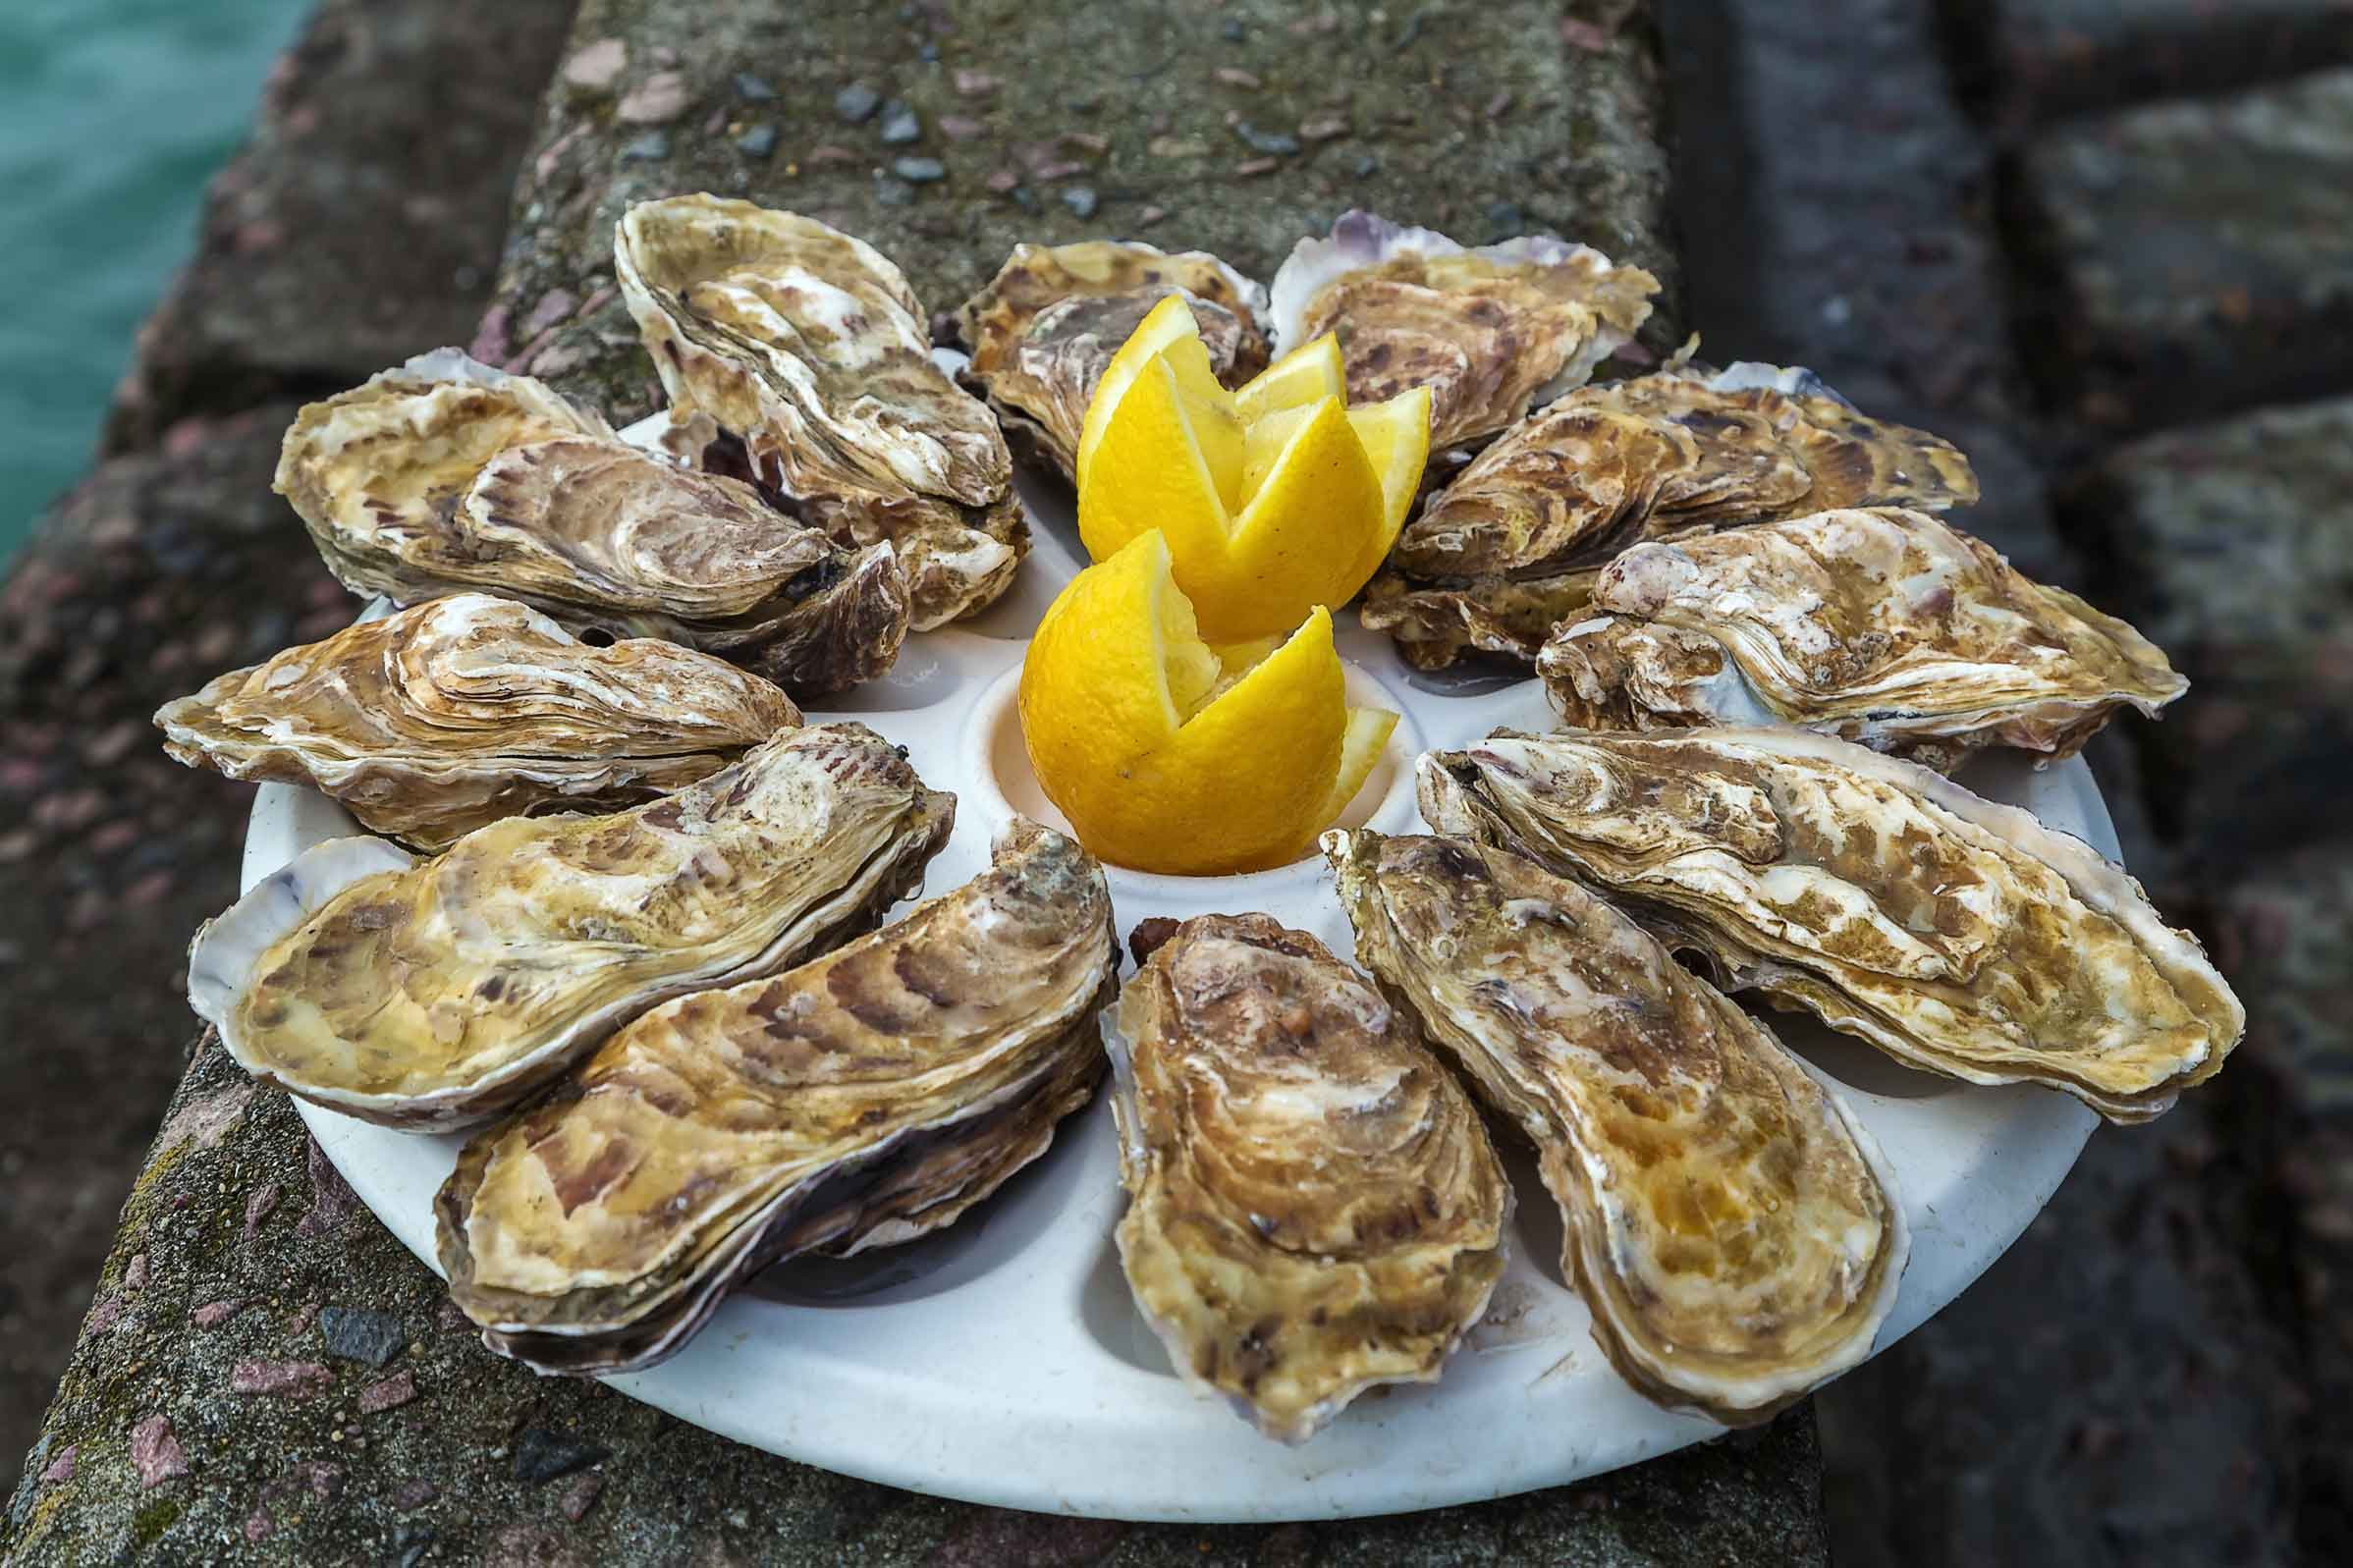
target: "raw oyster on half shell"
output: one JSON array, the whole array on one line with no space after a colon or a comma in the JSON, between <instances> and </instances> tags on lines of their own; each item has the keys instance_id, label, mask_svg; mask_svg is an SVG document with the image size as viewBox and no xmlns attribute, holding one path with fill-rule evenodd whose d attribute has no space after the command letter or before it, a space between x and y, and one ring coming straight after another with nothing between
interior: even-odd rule
<instances>
[{"instance_id":1,"label":"raw oyster on half shell","mask_svg":"<svg viewBox=\"0 0 2353 1568\"><path fill-rule=\"evenodd\" d=\"M1432 451L1487 440L1552 399L1581 384L1649 318L1659 280L1639 267L1614 264L1598 250L1541 235L1471 248L1431 230L1403 227L1358 209L1338 218L1329 236L1302 239L1281 265L1270 288L1275 351L1280 356L1330 331L1339 333L1350 405L1377 404L1420 385L1432 389Z\"/></svg>"},{"instance_id":2,"label":"raw oyster on half shell","mask_svg":"<svg viewBox=\"0 0 2353 1568\"><path fill-rule=\"evenodd\" d=\"M1126 983L1103 1032L1113 1062L1122 1179L1130 1200L1116 1238L1136 1304L1189 1385L1223 1396L1269 1437L1302 1442L1373 1384L1437 1379L1443 1362L1481 1315L1501 1272L1510 1189L1474 1107L1405 1017L1317 941L1261 914L1197 916L1178 927Z\"/></svg>"},{"instance_id":3,"label":"raw oyster on half shell","mask_svg":"<svg viewBox=\"0 0 2353 1568\"><path fill-rule=\"evenodd\" d=\"M2153 716L2188 685L2135 629L2064 591L2028 580L1989 546L1921 512L1885 509L1836 511L1626 550L1599 574L1588 618L1558 629L1539 656L1538 671L1569 726L1587 730L1656 730L1714 724L1792 724L1948 770L1978 747L1999 743L2056 758L2073 754L2124 705Z\"/></svg>"},{"instance_id":4,"label":"raw oyster on half shell","mask_svg":"<svg viewBox=\"0 0 2353 1568\"><path fill-rule=\"evenodd\" d=\"M422 849L436 849L492 821L550 809L610 810L635 803L705 777L802 718L784 691L754 674L665 640L632 638L598 647L575 639L555 622L518 602L469 593L432 600L222 676L156 714L170 756L243 780L307 784L343 802L363 827Z\"/></svg>"},{"instance_id":5,"label":"raw oyster on half shell","mask_svg":"<svg viewBox=\"0 0 2353 1568\"><path fill-rule=\"evenodd\" d=\"M1270 348L1258 320L1266 305L1265 290L1205 251L1168 252L1136 242L1091 241L1056 246L1018 244L995 277L959 308L958 330L971 356L964 378L981 386L1010 437L1018 437L1069 479L1088 404L1108 363L1159 301L1173 293L1185 296L1218 380L1235 389L1267 367Z\"/></svg>"},{"instance_id":6,"label":"raw oyster on half shell","mask_svg":"<svg viewBox=\"0 0 2353 1568\"><path fill-rule=\"evenodd\" d=\"M1367 590L1364 623L1391 632L1411 663L1438 669L1473 649L1530 663L1555 627L1580 616L1601 567L1635 543L1681 538L1736 524L1840 509L1889 505L1936 512L1977 500L1977 481L1961 453L1925 432L1865 417L1806 371L1743 362L1718 372L1678 365L1649 375L1576 390L1509 430L1457 473L1401 531L1384 571Z\"/></svg>"},{"instance_id":7,"label":"raw oyster on half shell","mask_svg":"<svg viewBox=\"0 0 2353 1568\"><path fill-rule=\"evenodd\" d=\"M679 417L703 412L743 443L754 472L797 514L848 548L891 542L906 579L912 627L926 630L984 608L1007 588L1027 543L1026 523L1011 486L1011 456L993 415L931 358L927 318L898 267L867 243L809 217L705 193L639 202L622 216L614 239L618 284Z\"/></svg>"},{"instance_id":8,"label":"raw oyster on half shell","mask_svg":"<svg viewBox=\"0 0 2353 1568\"><path fill-rule=\"evenodd\" d=\"M352 590L405 605L470 589L521 600L582 633L660 637L730 657L800 691L832 691L882 672L895 660L908 621L904 588L887 548L846 551L821 532L775 511L746 483L690 471L622 442L597 414L574 406L541 382L494 369L448 348L416 357L354 390L302 408L286 436L274 485L300 513L330 570Z\"/></svg>"},{"instance_id":9,"label":"raw oyster on half shell","mask_svg":"<svg viewBox=\"0 0 2353 1568\"><path fill-rule=\"evenodd\" d=\"M1477 746L1423 756L1418 779L1422 815L1437 831L1517 850L1624 903L1671 946L1706 957L1720 984L1808 1011L1913 1066L1979 1084L2032 1082L2072 1094L2114 1122L2143 1122L2169 1108L2181 1090L2214 1076L2244 1032L2244 1009L2191 934L2166 926L2135 880L2077 838L2046 829L2024 810L1989 801L1927 768L1801 730L1702 729L1646 735L1567 731L1538 737L1502 730Z\"/></svg>"},{"instance_id":10,"label":"raw oyster on half shell","mask_svg":"<svg viewBox=\"0 0 2353 1568\"><path fill-rule=\"evenodd\" d=\"M188 963L191 1000L248 1073L330 1108L395 1127L443 1129L491 1116L545 1085L626 1021L673 996L775 973L866 928L915 885L951 831L955 796L926 789L898 749L862 725L846 723L790 730L724 769L658 800L610 815L505 819L469 834L438 857L419 860L378 838L334 838L305 851L197 932Z\"/></svg>"},{"instance_id":11,"label":"raw oyster on half shell","mask_svg":"<svg viewBox=\"0 0 2353 1568\"><path fill-rule=\"evenodd\" d=\"M1676 962L1665 946L1600 897L1513 853L1461 840L1334 831L1323 839L1365 962L1390 998L1461 1065L1488 1104L1526 1132L1564 1221L1562 1270L1592 1313L1592 1333L1621 1376L1650 1400L1734 1425L1755 1424L1865 1358L1893 1302L1909 1243L1886 1160L1837 1094L1817 1083L1765 1026Z\"/></svg>"},{"instance_id":12,"label":"raw oyster on half shell","mask_svg":"<svg viewBox=\"0 0 2353 1568\"><path fill-rule=\"evenodd\" d=\"M991 869L882 930L779 976L680 998L647 1013L611 1038L548 1098L470 1140L436 1200L439 1256L455 1299L495 1349L549 1372L609 1373L654 1366L685 1343L732 1289L777 1260L809 1253L843 1255L910 1239L952 1222L1046 1150L1061 1119L1089 1101L1104 1071L1094 1021L1116 987L1117 950L1101 867L1071 839L1016 818L998 843Z\"/></svg>"}]
</instances>

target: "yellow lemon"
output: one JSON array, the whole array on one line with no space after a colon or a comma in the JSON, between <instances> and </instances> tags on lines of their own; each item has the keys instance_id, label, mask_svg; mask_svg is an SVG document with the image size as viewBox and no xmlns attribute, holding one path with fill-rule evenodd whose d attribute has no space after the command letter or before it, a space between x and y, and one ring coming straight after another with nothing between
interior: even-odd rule
<instances>
[{"instance_id":1,"label":"yellow lemon","mask_svg":"<svg viewBox=\"0 0 2353 1568\"><path fill-rule=\"evenodd\" d=\"M1076 458L1079 528L1091 556L1102 563L1153 528L1167 538L1176 582L1194 606L1202 634L1218 642L1288 633L1314 607L1345 604L1377 569L1412 503L1428 449L1429 396L1423 388L1362 409L1346 407L1338 343L1327 336L1288 354L1236 394L1218 384L1183 298L1173 296L1156 306L1113 358L1089 406Z\"/></svg>"},{"instance_id":2,"label":"yellow lemon","mask_svg":"<svg viewBox=\"0 0 2353 1568\"><path fill-rule=\"evenodd\" d=\"M1260 869L1295 860L1355 794L1386 743L1396 715L1347 707L1328 612L1317 607L1288 637L1227 645L1228 664L1200 637L1193 607L1173 577L1170 547L1157 530L1147 530L1103 562L1080 572L1047 611L1025 656L1018 696L1025 747L1040 784L1090 849L1114 863L1148 871L1202 875Z\"/></svg>"}]
</instances>

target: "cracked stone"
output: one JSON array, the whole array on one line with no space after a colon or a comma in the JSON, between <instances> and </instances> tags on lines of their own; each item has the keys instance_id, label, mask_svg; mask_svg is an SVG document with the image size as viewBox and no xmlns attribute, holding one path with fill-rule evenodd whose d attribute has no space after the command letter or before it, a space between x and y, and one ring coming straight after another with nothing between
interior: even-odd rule
<instances>
[{"instance_id":1,"label":"cracked stone","mask_svg":"<svg viewBox=\"0 0 2353 1568\"><path fill-rule=\"evenodd\" d=\"M582 1470L609 1457L609 1450L564 1430L537 1426L524 1429L517 1440L510 1467L515 1479L535 1487Z\"/></svg>"},{"instance_id":2,"label":"cracked stone","mask_svg":"<svg viewBox=\"0 0 2353 1568\"><path fill-rule=\"evenodd\" d=\"M328 1305L321 1310L318 1323L328 1354L380 1368L401 1354L407 1341L399 1317L387 1312Z\"/></svg>"}]
</instances>

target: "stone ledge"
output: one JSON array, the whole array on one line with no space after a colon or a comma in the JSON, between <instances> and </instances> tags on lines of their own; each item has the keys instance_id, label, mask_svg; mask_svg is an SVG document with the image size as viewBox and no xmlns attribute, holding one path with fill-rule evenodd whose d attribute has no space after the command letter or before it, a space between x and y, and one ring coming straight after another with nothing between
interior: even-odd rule
<instances>
[{"instance_id":1,"label":"stone ledge","mask_svg":"<svg viewBox=\"0 0 2353 1568\"><path fill-rule=\"evenodd\" d=\"M425 1270L352 1196L279 1093L256 1089L209 1039L198 1051L130 1200L82 1338L9 1509L9 1563L189 1562L222 1556L257 1563L471 1561L547 1567L624 1562L821 1564L853 1560L867 1568L977 1568L998 1563L1429 1568L1478 1561L1632 1565L1822 1564L1813 1418L1805 1406L1766 1428L1573 1487L1416 1516L1273 1528L1142 1526L1016 1513L922 1497L776 1459L688 1427L593 1382L537 1377L485 1351Z\"/></svg>"},{"instance_id":2,"label":"stone ledge","mask_svg":"<svg viewBox=\"0 0 2353 1568\"><path fill-rule=\"evenodd\" d=\"M182 415L223 413L268 399L326 395L424 350L468 338L495 277L517 164L575 0L506 0L464 6L443 0L324 0L272 72L250 142L211 184L194 253L140 333L134 363L119 389L105 439L109 453L144 447Z\"/></svg>"},{"instance_id":3,"label":"stone ledge","mask_svg":"<svg viewBox=\"0 0 2353 1568\"><path fill-rule=\"evenodd\" d=\"M612 227L635 200L699 189L809 213L867 240L903 266L928 310L951 310L1021 243L1124 235L1172 248L1206 247L1263 282L1298 238L1359 204L1474 242L1548 227L1659 271L1671 287L1661 97L1647 0L1580 0L1568 7L1529 0L1451 8L1305 8L1260 0L1122 9L1075 1L984 0L897 8L757 0L717 8L677 0L585 0L524 168L507 258L475 353L544 377L626 422L659 406L658 387L613 286ZM1648 337L1671 346L1676 312L1667 308Z\"/></svg>"}]
</instances>

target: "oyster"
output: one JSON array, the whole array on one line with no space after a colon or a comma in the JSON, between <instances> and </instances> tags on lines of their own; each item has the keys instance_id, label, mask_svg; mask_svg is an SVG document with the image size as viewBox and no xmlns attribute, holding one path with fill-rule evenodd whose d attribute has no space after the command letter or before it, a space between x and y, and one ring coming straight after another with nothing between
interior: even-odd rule
<instances>
[{"instance_id":1,"label":"oyster","mask_svg":"<svg viewBox=\"0 0 2353 1568\"><path fill-rule=\"evenodd\" d=\"M2115 1122L2142 1122L2169 1108L2181 1089L2214 1076L2244 1031L2244 1009L2190 934L2166 927L2135 880L2073 838L2044 829L2028 812L1988 801L1926 768L1802 730L1705 729L1641 736L1569 731L1540 737L1502 731L1473 748L1424 755L1418 776L1422 815L1437 831L1512 848L1623 901L1672 946L1704 955L1727 989L1759 989L1778 1005L1803 1009L1915 1066L1979 1084L2030 1082L2068 1092Z\"/></svg>"},{"instance_id":2,"label":"oyster","mask_svg":"<svg viewBox=\"0 0 2353 1568\"><path fill-rule=\"evenodd\" d=\"M1442 668L1471 648L1531 662L1552 628L1581 613L1600 568L1631 545L1841 508L1891 505L1938 511L1977 500L1977 482L1962 455L1933 435L1860 415L1809 372L1741 362L1717 373L1679 365L1638 378L1578 389L1513 428L1460 470L1401 532L1383 572L1368 591L1365 622L1396 637L1405 656L1421 668Z\"/></svg>"},{"instance_id":3,"label":"oyster","mask_svg":"<svg viewBox=\"0 0 2353 1568\"><path fill-rule=\"evenodd\" d=\"M1437 1379L1442 1363L1479 1317L1500 1275L1510 1189L1474 1108L1403 1015L1319 943L1261 914L1200 916L1185 922L1138 968L1103 1030L1114 1064L1122 1180L1131 1200L1116 1236L1134 1298L1187 1383L1225 1396L1267 1436L1301 1442L1372 1384Z\"/></svg>"},{"instance_id":4,"label":"oyster","mask_svg":"<svg viewBox=\"0 0 2353 1568\"><path fill-rule=\"evenodd\" d=\"M1257 320L1266 303L1265 290L1204 251L1170 253L1137 242L1092 241L1057 246L1018 244L994 279L960 307L958 329L972 357L965 376L983 389L1010 436L1019 436L1069 479L1086 409L1105 367L1155 304L1172 293L1184 294L1220 382L1235 389L1266 367L1270 353Z\"/></svg>"},{"instance_id":5,"label":"oyster","mask_svg":"<svg viewBox=\"0 0 2353 1568\"><path fill-rule=\"evenodd\" d=\"M899 268L865 243L808 217L697 193L635 204L619 220L614 246L619 286L678 414L704 412L744 443L754 472L793 510L848 548L892 542L907 583L911 626L925 630L985 607L1007 588L1027 543L1026 525L1011 487L1011 455L992 415L931 359L927 320Z\"/></svg>"},{"instance_id":6,"label":"oyster","mask_svg":"<svg viewBox=\"0 0 2353 1568\"><path fill-rule=\"evenodd\" d=\"M598 415L573 406L540 381L496 370L450 349L418 356L352 391L302 408L286 436L275 485L302 517L329 568L351 589L405 605L470 588L521 600L583 633L657 636L731 657L799 690L830 691L879 673L894 661L908 620L904 590L887 548L851 552L769 507L750 485L686 470L622 443Z\"/></svg>"},{"instance_id":7,"label":"oyster","mask_svg":"<svg viewBox=\"0 0 2353 1568\"><path fill-rule=\"evenodd\" d=\"M641 638L592 647L520 603L470 593L433 600L220 676L156 714L170 756L240 779L306 784L343 801L365 828L433 850L489 822L552 807L610 810L693 783L802 718L785 692L755 675L667 641Z\"/></svg>"},{"instance_id":8,"label":"oyster","mask_svg":"<svg viewBox=\"0 0 2353 1568\"><path fill-rule=\"evenodd\" d=\"M1060 1119L1090 1100L1104 1069L1093 1021L1115 988L1117 953L1102 869L1073 840L1015 819L983 875L876 933L782 975L681 998L642 1016L611 1039L544 1101L471 1139L436 1199L439 1256L454 1297L493 1348L549 1372L603 1373L650 1367L682 1347L730 1290L778 1259L814 1252L839 1255L905 1240L951 1222L1046 1149Z\"/></svg>"},{"instance_id":9,"label":"oyster","mask_svg":"<svg viewBox=\"0 0 2353 1568\"><path fill-rule=\"evenodd\" d=\"M1428 229L1406 228L1358 209L1340 216L1328 237L1302 239L1282 264L1271 286L1271 309L1278 356L1331 330L1339 333L1351 405L1379 402L1420 385L1433 392L1431 451L1490 438L1551 399L1584 383L1598 364L1628 341L1650 314L1659 280L1641 268L1614 264L1598 250L1539 235L1471 249Z\"/></svg>"},{"instance_id":10,"label":"oyster","mask_svg":"<svg viewBox=\"0 0 2353 1568\"><path fill-rule=\"evenodd\" d=\"M920 882L923 866L947 841L955 797L926 789L896 748L860 724L790 730L725 769L658 800L610 815L503 820L469 834L437 858L418 860L380 839L336 838L307 850L198 931L190 954L190 1000L247 1072L328 1108L386 1125L440 1129L490 1116L543 1086L628 1019L676 995L774 973L861 930Z\"/></svg>"},{"instance_id":11,"label":"oyster","mask_svg":"<svg viewBox=\"0 0 2353 1568\"><path fill-rule=\"evenodd\" d=\"M1569 725L1589 729L1648 730L1711 724L1793 724L1947 769L1983 745L2003 744L2060 757L2073 754L2125 704L2151 715L2187 689L2161 653L2131 627L2063 591L2032 582L1989 547L1925 513L1888 509L1837 511L1627 550L1599 574L1589 618L1557 630L1538 658L1538 670Z\"/></svg>"},{"instance_id":12,"label":"oyster","mask_svg":"<svg viewBox=\"0 0 2353 1568\"><path fill-rule=\"evenodd\" d=\"M1592 1312L1592 1333L1621 1376L1650 1400L1738 1426L1759 1422L1866 1357L1893 1302L1909 1244L1886 1161L1839 1098L1816 1082L1764 1026L1675 961L1665 947L1603 899L1512 853L1454 839L1334 832L1323 839L1366 963L1390 997L1461 1064L1488 1103L1528 1134L1564 1221L1562 1269Z\"/></svg>"}]
</instances>

